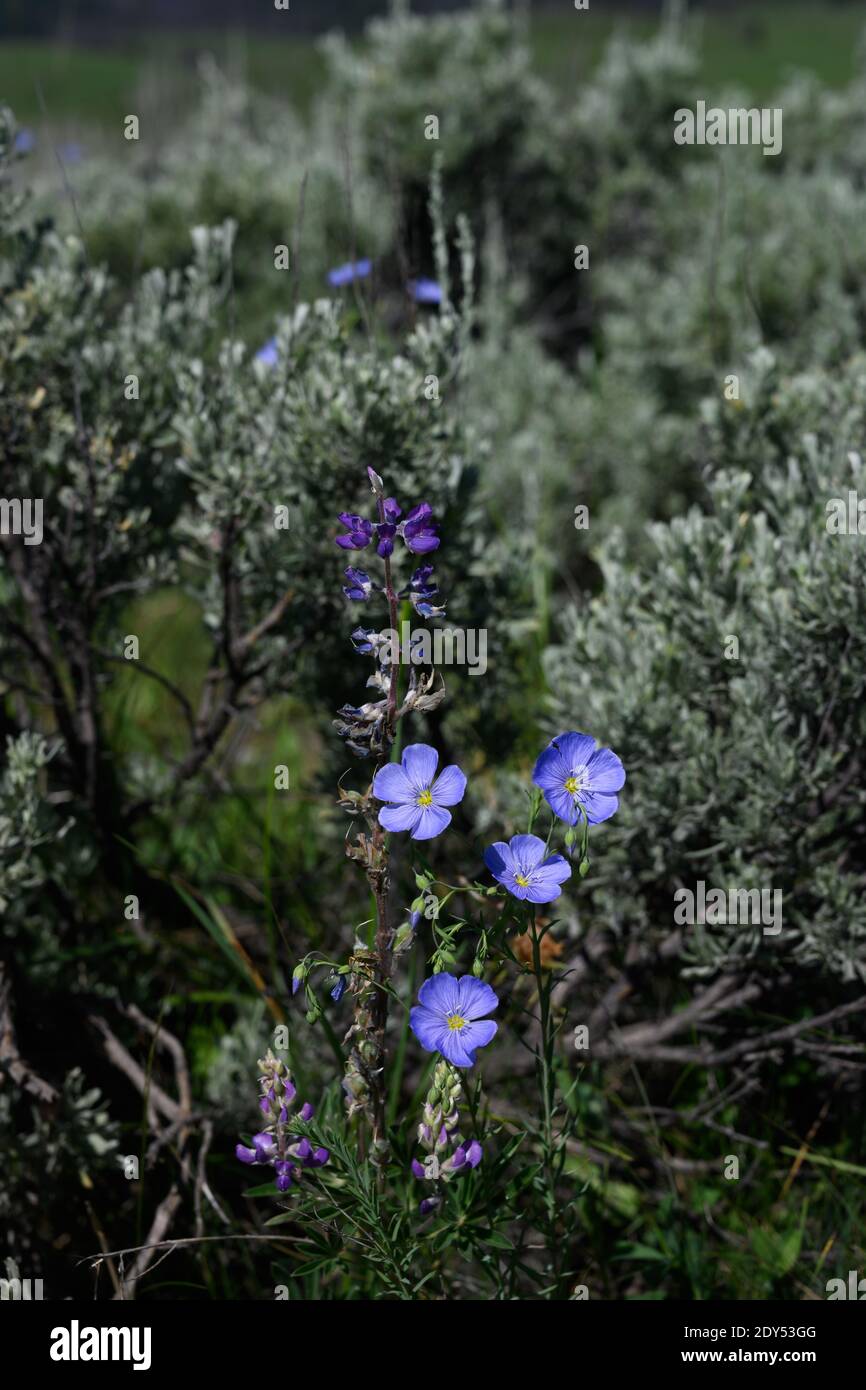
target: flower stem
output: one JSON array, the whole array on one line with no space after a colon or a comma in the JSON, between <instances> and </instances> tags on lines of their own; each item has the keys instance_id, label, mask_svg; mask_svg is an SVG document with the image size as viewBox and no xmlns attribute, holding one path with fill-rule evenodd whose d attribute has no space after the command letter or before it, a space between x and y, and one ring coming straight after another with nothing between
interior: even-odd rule
<instances>
[{"instance_id":1,"label":"flower stem","mask_svg":"<svg viewBox=\"0 0 866 1390\"><path fill-rule=\"evenodd\" d=\"M375 941L374 994L371 1003L372 1041L374 1053L371 1069L372 1089L370 1108L370 1120L372 1132L372 1150L374 1161L382 1161L387 1154L386 1085L385 1071L386 1057L385 1039L388 1011L388 987L393 965L392 951L393 931L390 919L390 882L389 859L384 833L377 820L373 833L373 856L368 876L375 900L377 923ZM391 743L395 736L399 665L395 660L391 665L386 722L386 738L378 766L388 761ZM393 588L390 557L384 556L385 593L388 604L390 624L399 641L397 598ZM380 521L385 522L384 498L380 494L377 499Z\"/></svg>"},{"instance_id":2,"label":"flower stem","mask_svg":"<svg viewBox=\"0 0 866 1390\"><path fill-rule=\"evenodd\" d=\"M544 933L539 930L535 911L530 918L530 935L534 972L537 985L540 1016L541 1037L539 1057L539 1068L543 1114L542 1140L544 1171L547 1182L546 1205L551 1261L556 1272L559 1263L556 1233L556 1183L553 1122L555 1105L555 1074L554 1057L555 1033L552 1024L551 997L552 979L542 970L541 943Z\"/></svg>"},{"instance_id":3,"label":"flower stem","mask_svg":"<svg viewBox=\"0 0 866 1390\"><path fill-rule=\"evenodd\" d=\"M391 664L386 723L387 739L383 761L387 760L387 742L394 739L395 733L399 663L396 661ZM390 557L384 556L385 593L388 604L390 625L397 641L397 649L399 652L399 639L397 598L393 588ZM384 498L380 495L377 500L380 522L385 522Z\"/></svg>"}]
</instances>

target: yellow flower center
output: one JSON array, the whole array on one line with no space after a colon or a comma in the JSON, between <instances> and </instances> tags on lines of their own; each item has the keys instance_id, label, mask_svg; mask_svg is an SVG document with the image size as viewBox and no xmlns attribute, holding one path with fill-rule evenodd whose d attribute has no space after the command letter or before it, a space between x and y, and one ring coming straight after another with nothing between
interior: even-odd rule
<instances>
[{"instance_id":1,"label":"yellow flower center","mask_svg":"<svg viewBox=\"0 0 866 1390\"><path fill-rule=\"evenodd\" d=\"M522 886L528 886L529 882L528 878L521 874L515 874L515 882Z\"/></svg>"},{"instance_id":2,"label":"yellow flower center","mask_svg":"<svg viewBox=\"0 0 866 1390\"><path fill-rule=\"evenodd\" d=\"M417 800L417 804L424 807L432 805L432 795L429 789L422 791Z\"/></svg>"},{"instance_id":3,"label":"yellow flower center","mask_svg":"<svg viewBox=\"0 0 866 1390\"><path fill-rule=\"evenodd\" d=\"M582 779L577 776L571 776L566 780L564 785L567 792L572 795L576 795L581 790L582 784Z\"/></svg>"},{"instance_id":4,"label":"yellow flower center","mask_svg":"<svg viewBox=\"0 0 866 1390\"><path fill-rule=\"evenodd\" d=\"M461 1030L466 1024L466 1020L462 1017L456 1014L449 1017L448 1024L450 1030Z\"/></svg>"}]
</instances>

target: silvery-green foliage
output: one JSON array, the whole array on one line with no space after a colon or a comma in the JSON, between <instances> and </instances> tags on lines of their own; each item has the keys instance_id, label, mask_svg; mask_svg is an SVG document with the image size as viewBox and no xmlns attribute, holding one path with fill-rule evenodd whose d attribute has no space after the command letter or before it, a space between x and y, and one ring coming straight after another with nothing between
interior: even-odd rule
<instances>
[{"instance_id":1,"label":"silvery-green foliage","mask_svg":"<svg viewBox=\"0 0 866 1390\"><path fill-rule=\"evenodd\" d=\"M268 1031L266 1009L259 1000L240 1009L234 1025L220 1037L218 1044L203 1059L205 1093L211 1105L222 1114L226 1115L228 1122L236 1125L248 1115L249 1060L251 1055L262 1048L262 1039Z\"/></svg>"},{"instance_id":2,"label":"silvery-green foliage","mask_svg":"<svg viewBox=\"0 0 866 1390\"><path fill-rule=\"evenodd\" d=\"M413 16L374 20L368 25L364 47L350 46L339 36L325 41L336 87L347 94L350 110L364 140L364 151L379 175L426 188L432 152L441 150L444 179L450 188L456 183L459 206L463 180L476 178L481 169L498 185L521 150L527 129L547 100L544 86L533 73L530 50L519 38L511 17L499 10L478 9L429 19ZM428 115L440 116L440 141L425 140L424 123Z\"/></svg>"},{"instance_id":3,"label":"silvery-green foliage","mask_svg":"<svg viewBox=\"0 0 866 1390\"><path fill-rule=\"evenodd\" d=\"M13 1092L11 1087L0 1088L0 1147L4 1156L3 1180L0 1184L0 1211L7 1248L18 1257L26 1255L31 1277L37 1277L43 1266L46 1243L67 1232L69 1220L67 1179L70 1173L92 1186L95 1177L116 1173L120 1132L99 1089L88 1085L79 1066L66 1072L50 1111Z\"/></svg>"},{"instance_id":4,"label":"silvery-green foliage","mask_svg":"<svg viewBox=\"0 0 866 1390\"><path fill-rule=\"evenodd\" d=\"M673 29L665 28L649 41L637 42L618 35L612 39L596 72L577 89L571 115L571 134L579 153L598 164L600 173L628 166L642 166L648 173L674 175L678 152L672 138L674 112L680 107L690 105L697 94L697 56Z\"/></svg>"},{"instance_id":5,"label":"silvery-green foliage","mask_svg":"<svg viewBox=\"0 0 866 1390\"><path fill-rule=\"evenodd\" d=\"M0 776L0 912L7 912L12 899L25 890L36 887L44 880L44 871L38 851L53 840L57 832L40 793L40 772L50 758L52 750L41 736L25 730L17 739L8 738L5 753L5 765Z\"/></svg>"},{"instance_id":6,"label":"silvery-green foliage","mask_svg":"<svg viewBox=\"0 0 866 1390\"><path fill-rule=\"evenodd\" d=\"M748 453L762 462L752 472L719 470L709 484L709 507L651 527L652 558L640 567L627 564L617 532L606 535L597 552L605 589L597 599L568 611L564 640L547 655L556 727L588 728L619 750L630 773L619 814L605 833L604 869L591 881L598 911L627 935L673 931L674 891L702 879L714 888L773 888L783 892L784 924L779 936L764 936L759 925L684 926L682 962L705 971L759 959L762 972L799 968L846 980L866 977L866 914L861 893L862 841L866 795L860 761L866 722L866 626L862 621L866 561L860 537L827 533L827 500L866 490L866 468L853 447L866 431L862 361L840 380L814 373L808 385L809 411L804 410L801 377L781 383L750 410L712 404L709 452L715 462ZM738 659L725 659L726 641L738 638ZM774 369L765 353L752 366L755 373ZM822 422L817 432L803 428L806 415ZM761 450L761 437L775 436L774 449Z\"/></svg>"}]
</instances>

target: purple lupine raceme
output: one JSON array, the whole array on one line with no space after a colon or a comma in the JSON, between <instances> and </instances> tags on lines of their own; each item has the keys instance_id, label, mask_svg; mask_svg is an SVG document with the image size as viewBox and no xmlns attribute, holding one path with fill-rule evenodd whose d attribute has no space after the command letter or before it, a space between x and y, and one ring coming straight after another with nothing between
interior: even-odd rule
<instances>
[{"instance_id":1,"label":"purple lupine raceme","mask_svg":"<svg viewBox=\"0 0 866 1390\"><path fill-rule=\"evenodd\" d=\"M296 1097L296 1088L289 1075L287 1065L269 1051L265 1058L259 1060L261 1097L258 1105L270 1123L252 1138L252 1146L237 1145L235 1151L238 1160L247 1165L273 1167L275 1174L275 1185L278 1191L285 1192L299 1180L303 1170L320 1168L329 1161L329 1151L323 1147L314 1148L306 1136L293 1135L286 1128L289 1118L289 1110ZM313 1118L314 1108L306 1101L299 1113L299 1118L306 1123Z\"/></svg>"},{"instance_id":2,"label":"purple lupine raceme","mask_svg":"<svg viewBox=\"0 0 866 1390\"><path fill-rule=\"evenodd\" d=\"M473 1170L482 1160L482 1146L477 1140L465 1141L459 1133L460 1119L458 1106L462 1095L462 1086L457 1072L444 1059L436 1065L418 1129L418 1142L425 1155L424 1159L412 1158L411 1171L415 1179L438 1184L433 1195L424 1198L419 1205L420 1214L425 1215L441 1203L438 1183L446 1183Z\"/></svg>"}]
</instances>

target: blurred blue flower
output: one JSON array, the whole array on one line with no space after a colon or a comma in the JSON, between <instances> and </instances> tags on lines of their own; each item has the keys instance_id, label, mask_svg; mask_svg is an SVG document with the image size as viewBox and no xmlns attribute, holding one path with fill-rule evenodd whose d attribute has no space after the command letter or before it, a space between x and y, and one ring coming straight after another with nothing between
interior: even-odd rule
<instances>
[{"instance_id":1,"label":"blurred blue flower","mask_svg":"<svg viewBox=\"0 0 866 1390\"><path fill-rule=\"evenodd\" d=\"M327 278L332 287L341 287L351 283L355 280L367 277L371 273L372 263L370 259L364 259L354 262L348 262L329 271Z\"/></svg>"},{"instance_id":2,"label":"blurred blue flower","mask_svg":"<svg viewBox=\"0 0 866 1390\"><path fill-rule=\"evenodd\" d=\"M342 512L339 516L339 520L347 529L347 533L335 537L335 543L343 549L363 549L369 544L374 532L374 524L357 514Z\"/></svg>"},{"instance_id":3,"label":"blurred blue flower","mask_svg":"<svg viewBox=\"0 0 866 1390\"><path fill-rule=\"evenodd\" d=\"M362 654L368 654L376 650L376 646L371 639L378 637L379 635L375 629L366 629L358 626L350 635L350 639L356 651Z\"/></svg>"},{"instance_id":4,"label":"blurred blue flower","mask_svg":"<svg viewBox=\"0 0 866 1390\"><path fill-rule=\"evenodd\" d=\"M17 153L28 153L35 149L37 141L35 133L28 128L20 128L16 134L14 142L14 148Z\"/></svg>"},{"instance_id":5,"label":"blurred blue flower","mask_svg":"<svg viewBox=\"0 0 866 1390\"><path fill-rule=\"evenodd\" d=\"M442 287L435 281L428 278L421 277L409 282L409 290L417 303L435 305L441 304L443 296Z\"/></svg>"},{"instance_id":6,"label":"blurred blue flower","mask_svg":"<svg viewBox=\"0 0 866 1390\"><path fill-rule=\"evenodd\" d=\"M275 337L269 340L255 355L255 361L267 366L276 366L278 361L277 341Z\"/></svg>"}]
</instances>

